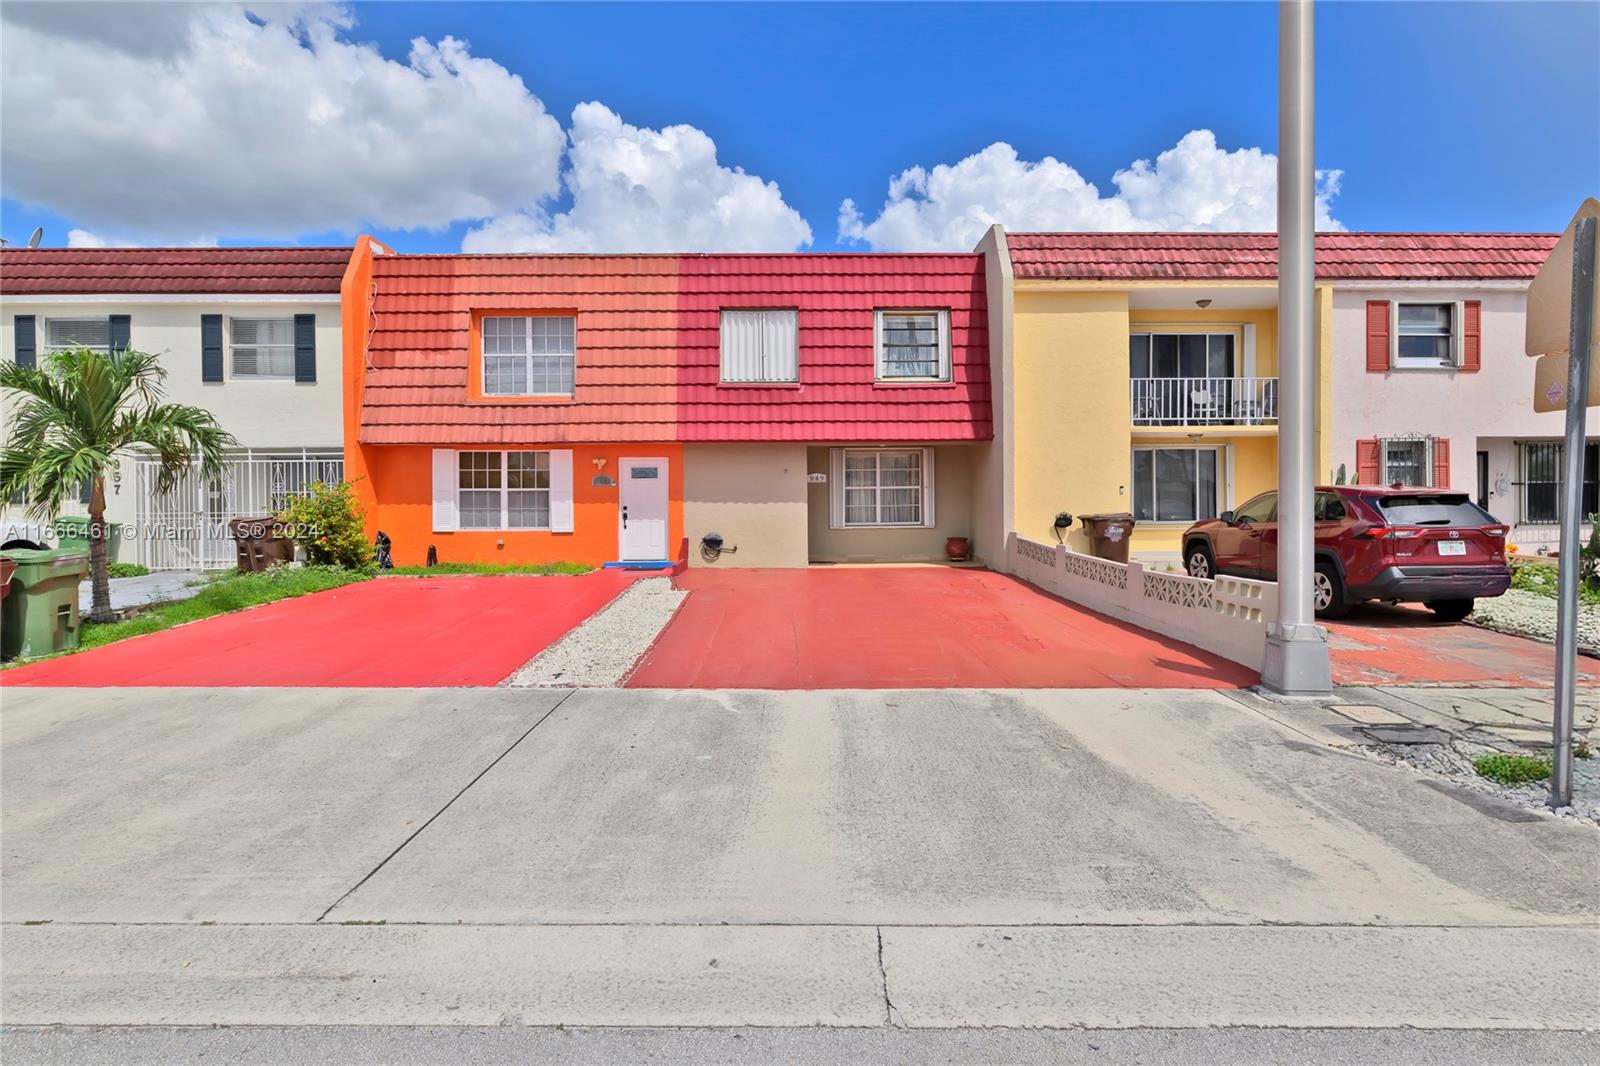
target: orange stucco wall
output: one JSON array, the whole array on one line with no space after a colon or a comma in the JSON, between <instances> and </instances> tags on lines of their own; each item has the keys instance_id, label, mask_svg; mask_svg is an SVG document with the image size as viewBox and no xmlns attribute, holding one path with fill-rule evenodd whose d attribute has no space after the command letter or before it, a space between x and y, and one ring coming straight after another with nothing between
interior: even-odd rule
<instances>
[{"instance_id":1,"label":"orange stucco wall","mask_svg":"<svg viewBox=\"0 0 1600 1066\"><path fill-rule=\"evenodd\" d=\"M598 565L618 558L618 488L593 485L596 474L616 479L620 458L665 458L668 463L668 557L676 558L683 535L684 459L681 444L656 443L596 444L549 444L529 441L518 449L572 448L573 453L574 533L478 530L435 533L432 529L432 449L418 446L361 446L369 491L364 493L369 537L381 529L392 539L395 565L423 565L429 544L436 546L440 562L533 563L567 561ZM484 445L464 445L462 449L484 449ZM605 459L604 468L595 467L595 459Z\"/></svg>"}]
</instances>

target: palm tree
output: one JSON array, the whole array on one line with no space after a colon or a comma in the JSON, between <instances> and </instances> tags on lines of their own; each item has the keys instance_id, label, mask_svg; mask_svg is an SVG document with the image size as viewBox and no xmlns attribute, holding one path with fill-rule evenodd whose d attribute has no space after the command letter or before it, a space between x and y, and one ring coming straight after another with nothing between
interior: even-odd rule
<instances>
[{"instance_id":1,"label":"palm tree","mask_svg":"<svg viewBox=\"0 0 1600 1066\"><path fill-rule=\"evenodd\" d=\"M89 482L90 558L93 597L90 621L112 621L104 516L105 474L119 452L139 445L154 451L159 460L156 491L169 491L192 462L199 461L201 475L209 480L221 476L224 451L235 443L209 412L194 406L162 402L164 371L155 356L125 348L106 352L82 348L47 356L43 369L0 363L0 390L5 396L9 429L0 463L0 499L26 494L30 518L49 522L84 482Z\"/></svg>"}]
</instances>

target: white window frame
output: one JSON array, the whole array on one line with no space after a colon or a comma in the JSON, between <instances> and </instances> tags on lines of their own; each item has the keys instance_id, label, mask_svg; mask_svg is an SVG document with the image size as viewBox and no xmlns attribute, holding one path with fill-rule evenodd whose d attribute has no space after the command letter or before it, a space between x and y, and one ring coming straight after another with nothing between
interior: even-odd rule
<instances>
[{"instance_id":1,"label":"white window frame","mask_svg":"<svg viewBox=\"0 0 1600 1066\"><path fill-rule=\"evenodd\" d=\"M482 396L495 398L518 397L573 397L575 393L577 353L576 316L559 314L515 315L482 315L479 321L479 369ZM560 320L572 323L572 344L570 352L533 352L532 322L536 319L547 321ZM534 379L534 360L552 356L564 357L570 362L572 387L562 391L544 391L531 389ZM530 391L497 391L490 388L489 358L506 359L522 358ZM487 324L491 321L503 322L507 321L520 322L525 350L520 353L487 353Z\"/></svg>"},{"instance_id":2,"label":"white window frame","mask_svg":"<svg viewBox=\"0 0 1600 1066\"><path fill-rule=\"evenodd\" d=\"M1464 317L1464 302L1459 300L1397 300L1391 302L1390 341L1390 369L1426 371L1446 371L1458 368L1462 362L1464 346L1462 332ZM1403 360L1399 353L1400 329L1400 310L1402 306L1426 306L1431 307L1446 306L1450 308L1450 359L1444 362L1410 359ZM1418 334L1434 336L1439 334Z\"/></svg>"},{"instance_id":3,"label":"white window frame","mask_svg":"<svg viewBox=\"0 0 1600 1066\"><path fill-rule=\"evenodd\" d=\"M899 448L888 447L884 448L835 448L830 450L830 528L840 530L932 528L936 523L935 500L935 466L934 449L929 447ZM920 452L919 521L896 523L874 522L868 523L848 522L845 501L845 459L847 455L861 455L906 454ZM880 493L883 487L875 484L874 488Z\"/></svg>"},{"instance_id":4,"label":"white window frame","mask_svg":"<svg viewBox=\"0 0 1600 1066\"><path fill-rule=\"evenodd\" d=\"M104 354L110 354L110 321L108 316L70 316L48 317L44 320L43 354L56 354L62 352L76 350L81 347L86 347L90 350ZM94 323L106 333L106 345L88 345L74 344L58 345L51 342L51 326L62 323Z\"/></svg>"},{"instance_id":5,"label":"white window frame","mask_svg":"<svg viewBox=\"0 0 1600 1066\"><path fill-rule=\"evenodd\" d=\"M292 316L252 316L228 316L226 324L227 372L228 379L246 381L295 380L295 351L294 320ZM234 350L236 346L234 339L235 323L250 322L256 323L275 322L287 324L289 341L283 344L236 345L242 347L261 349L286 349L288 355L287 372L279 374L249 373L240 374L236 368Z\"/></svg>"},{"instance_id":6,"label":"white window frame","mask_svg":"<svg viewBox=\"0 0 1600 1066\"><path fill-rule=\"evenodd\" d=\"M1129 510L1137 513L1136 455L1140 452L1176 451L1213 452L1216 457L1215 491L1216 495L1214 517L1227 509L1232 497L1232 450L1225 445L1143 443L1134 445L1130 450L1129 483ZM1136 516L1137 521L1146 526L1186 527L1202 518L1166 520L1153 518L1139 520ZM1152 453L1151 469L1153 514L1155 500L1160 497L1157 481L1157 465ZM1200 515L1198 475L1195 487L1196 516Z\"/></svg>"},{"instance_id":7,"label":"white window frame","mask_svg":"<svg viewBox=\"0 0 1600 1066\"><path fill-rule=\"evenodd\" d=\"M550 451L515 449L500 452L490 449L462 449L455 452L455 503L457 514L457 528L466 532L535 530L548 531L553 528L554 480ZM486 489L464 488L460 483L462 461L464 456L481 454L498 456L499 470L499 489ZM509 485L509 457L512 453L544 457L547 485L543 488L513 490ZM509 493L513 491L543 493L546 499L546 523L542 525L510 525ZM499 494L499 523L492 526L467 525L465 518L467 512L462 494L466 492L495 492Z\"/></svg>"},{"instance_id":8,"label":"white window frame","mask_svg":"<svg viewBox=\"0 0 1600 1066\"><path fill-rule=\"evenodd\" d=\"M880 308L874 310L874 342L875 378L878 383L895 384L945 384L953 381L950 334L950 312L948 308ZM932 376L886 375L885 317L935 315L936 323L938 374Z\"/></svg>"},{"instance_id":9,"label":"white window frame","mask_svg":"<svg viewBox=\"0 0 1600 1066\"><path fill-rule=\"evenodd\" d=\"M1422 444L1421 483L1415 487L1432 487L1433 471L1433 437L1421 435L1400 435L1378 438L1379 483L1382 487L1392 485L1396 479L1391 476L1388 452L1388 448L1392 443Z\"/></svg>"},{"instance_id":10,"label":"white window frame","mask_svg":"<svg viewBox=\"0 0 1600 1066\"><path fill-rule=\"evenodd\" d=\"M722 308L719 317L719 338L720 360L719 383L731 385L764 384L799 384L799 370L798 310L790 308ZM730 316L746 316L760 319L761 325L756 334L762 348L754 358L760 369L757 377L737 377L730 371L732 335L729 329ZM790 346L788 351L773 352L766 349L766 342L771 338L766 327L769 321L784 321ZM789 369L785 371L781 369L786 363Z\"/></svg>"}]
</instances>

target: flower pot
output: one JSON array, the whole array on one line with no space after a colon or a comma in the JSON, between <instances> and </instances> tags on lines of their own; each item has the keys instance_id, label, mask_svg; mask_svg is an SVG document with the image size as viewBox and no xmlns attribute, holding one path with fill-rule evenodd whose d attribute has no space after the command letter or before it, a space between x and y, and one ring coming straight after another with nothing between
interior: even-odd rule
<instances>
[{"instance_id":1,"label":"flower pot","mask_svg":"<svg viewBox=\"0 0 1600 1066\"><path fill-rule=\"evenodd\" d=\"M948 559L953 562L965 561L968 557L971 550L968 538L964 537L949 537L946 542L945 549Z\"/></svg>"}]
</instances>

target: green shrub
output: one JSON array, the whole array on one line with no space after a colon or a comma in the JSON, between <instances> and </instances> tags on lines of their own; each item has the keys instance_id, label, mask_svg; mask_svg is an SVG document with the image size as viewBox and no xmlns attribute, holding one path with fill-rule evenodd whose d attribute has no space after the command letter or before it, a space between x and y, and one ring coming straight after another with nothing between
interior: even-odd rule
<instances>
[{"instance_id":1,"label":"green shrub","mask_svg":"<svg viewBox=\"0 0 1600 1066\"><path fill-rule=\"evenodd\" d=\"M352 485L344 480L332 486L319 481L312 484L308 495L292 499L278 516L289 527L289 534L311 564L336 566L351 570L370 571L374 566L372 545L367 542L364 529L364 510L354 497Z\"/></svg>"},{"instance_id":2,"label":"green shrub","mask_svg":"<svg viewBox=\"0 0 1600 1066\"><path fill-rule=\"evenodd\" d=\"M108 564L108 576L113 579L146 576L151 572L148 568L140 564L128 562L114 562Z\"/></svg>"},{"instance_id":3,"label":"green shrub","mask_svg":"<svg viewBox=\"0 0 1600 1066\"><path fill-rule=\"evenodd\" d=\"M1558 568L1553 559L1549 562L1518 562L1511 567L1511 588L1531 592L1554 599L1558 593ZM1586 581L1580 581L1579 598L1581 603L1600 604L1600 589Z\"/></svg>"},{"instance_id":4,"label":"green shrub","mask_svg":"<svg viewBox=\"0 0 1600 1066\"><path fill-rule=\"evenodd\" d=\"M1516 785L1544 780L1552 774L1552 764L1548 758L1530 755L1489 752L1476 758L1473 765L1479 775L1504 785Z\"/></svg>"}]
</instances>

